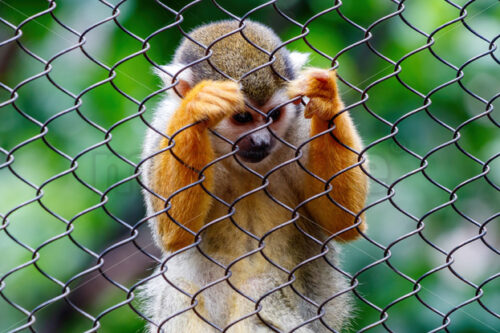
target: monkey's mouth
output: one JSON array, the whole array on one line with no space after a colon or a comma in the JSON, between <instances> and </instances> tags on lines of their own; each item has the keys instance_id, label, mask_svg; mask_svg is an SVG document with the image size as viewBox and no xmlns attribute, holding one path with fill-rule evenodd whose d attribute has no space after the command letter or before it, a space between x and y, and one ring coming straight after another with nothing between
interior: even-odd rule
<instances>
[{"instance_id":1,"label":"monkey's mouth","mask_svg":"<svg viewBox=\"0 0 500 333\"><path fill-rule=\"evenodd\" d=\"M265 158L270 154L270 149L261 149L257 150L242 150L238 151L237 155L241 157L243 161L250 163L257 163L261 161Z\"/></svg>"}]
</instances>

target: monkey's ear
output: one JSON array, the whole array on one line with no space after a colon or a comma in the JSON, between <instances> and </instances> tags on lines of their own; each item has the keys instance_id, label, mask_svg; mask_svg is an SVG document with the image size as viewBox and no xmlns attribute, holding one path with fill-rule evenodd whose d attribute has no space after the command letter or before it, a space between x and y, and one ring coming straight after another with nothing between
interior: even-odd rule
<instances>
[{"instance_id":1,"label":"monkey's ear","mask_svg":"<svg viewBox=\"0 0 500 333\"><path fill-rule=\"evenodd\" d=\"M174 87L181 95L185 96L190 89L191 89L193 85L192 72L190 68L183 69L187 66L180 64L172 63L174 64L164 65L166 66L160 66L161 69L155 67L154 72L160 77L162 81L164 86L171 86L173 82L172 80L175 75L177 75L176 79L180 80L178 84Z\"/></svg>"},{"instance_id":2,"label":"monkey's ear","mask_svg":"<svg viewBox=\"0 0 500 333\"><path fill-rule=\"evenodd\" d=\"M306 65L309 59L310 54L308 53L303 53L295 51L294 51L290 53L290 58L294 72L297 73Z\"/></svg>"}]
</instances>

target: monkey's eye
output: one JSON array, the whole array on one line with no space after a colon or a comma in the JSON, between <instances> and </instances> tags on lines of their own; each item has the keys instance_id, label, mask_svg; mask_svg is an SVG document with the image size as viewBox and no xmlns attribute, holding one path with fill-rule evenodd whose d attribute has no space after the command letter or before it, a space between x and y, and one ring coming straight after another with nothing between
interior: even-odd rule
<instances>
[{"instance_id":1,"label":"monkey's eye","mask_svg":"<svg viewBox=\"0 0 500 333\"><path fill-rule=\"evenodd\" d=\"M281 109L276 109L271 112L270 118L272 118L273 122L275 122L280 118L281 114Z\"/></svg>"},{"instance_id":2,"label":"monkey's eye","mask_svg":"<svg viewBox=\"0 0 500 333\"><path fill-rule=\"evenodd\" d=\"M236 122L241 123L248 123L253 121L253 118L251 113L249 112L239 112L241 113L237 113L232 117Z\"/></svg>"}]
</instances>

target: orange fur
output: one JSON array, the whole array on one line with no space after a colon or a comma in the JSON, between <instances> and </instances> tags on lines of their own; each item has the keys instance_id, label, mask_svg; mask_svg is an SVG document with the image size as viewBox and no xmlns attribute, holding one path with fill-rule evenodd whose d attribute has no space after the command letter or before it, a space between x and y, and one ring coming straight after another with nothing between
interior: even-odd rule
<instances>
[{"instance_id":1,"label":"orange fur","mask_svg":"<svg viewBox=\"0 0 500 333\"><path fill-rule=\"evenodd\" d=\"M335 72L316 69L310 69L305 72L302 77L291 83L289 87L289 94L292 98L302 94L310 98L305 110L305 117L311 118L311 137L327 130L329 121L344 107L338 93ZM326 181L336 173L357 163L358 155L350 151L341 145L327 133L317 138L310 143L309 159L307 165L309 170ZM354 214L358 214L364 206L368 188L367 177L358 166L343 172L331 181L332 189L329 193L331 198ZM352 226L355 222L354 216L346 212L331 202L325 194L307 204L306 208L310 215L324 228L333 234ZM334 120L335 128L332 132L342 143L358 152L362 149L361 140L348 113L344 112ZM307 177L305 189L306 199L325 191L325 183L317 180L312 177ZM354 228L340 233L337 239L345 241L351 240L359 236L358 231ZM358 228L362 231L366 228L363 213L360 217L362 221Z\"/></svg>"},{"instance_id":2,"label":"orange fur","mask_svg":"<svg viewBox=\"0 0 500 333\"><path fill-rule=\"evenodd\" d=\"M160 154L154 162L152 190L166 199L174 192L199 180L199 173L195 170L200 170L215 158L207 128L215 125L225 117L244 108L244 100L237 84L230 81L202 81L188 92L168 124L166 131L167 135L171 136L183 127L198 121L202 122L184 130L173 138L174 147ZM193 232L197 232L203 225L211 204L211 197L204 191L200 185L196 185L175 195L170 201L171 207L168 212L173 219ZM158 218L158 230L165 249L175 251L187 246L193 242L194 235L177 225L163 212ZM203 184L209 191L213 191L213 171L209 167L204 173L205 179ZM153 201L154 210L159 211L165 209L166 202L156 197ZM165 149L169 144L169 140L165 138L161 142L159 149ZM183 163L178 161L173 155L174 153Z\"/></svg>"}]
</instances>

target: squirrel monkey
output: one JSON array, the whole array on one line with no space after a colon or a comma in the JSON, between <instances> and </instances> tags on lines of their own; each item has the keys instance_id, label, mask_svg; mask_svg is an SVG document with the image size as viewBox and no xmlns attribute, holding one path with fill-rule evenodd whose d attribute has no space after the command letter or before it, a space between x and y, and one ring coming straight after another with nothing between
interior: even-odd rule
<instances>
[{"instance_id":1,"label":"squirrel monkey","mask_svg":"<svg viewBox=\"0 0 500 333\"><path fill-rule=\"evenodd\" d=\"M348 323L351 309L346 278L335 266L338 251L328 239L348 241L356 238L365 228L363 209L367 192L367 177L360 167L361 140L348 113L336 114L344 108L338 92L335 72L321 69L300 70L308 59L306 55L281 48L275 53L271 68L268 55L283 44L269 27L246 20L244 29L219 40L220 37L238 29L238 22L222 21L202 26L194 30L176 51L173 62L158 71L167 87L173 87L159 106L145 140L142 171L145 199L156 242L164 251L165 261L144 287L145 308L150 319L149 332L310 332L340 331ZM189 39L210 47L211 54L206 61L206 50ZM305 109L300 102L302 96L308 99Z\"/></svg>"}]
</instances>

